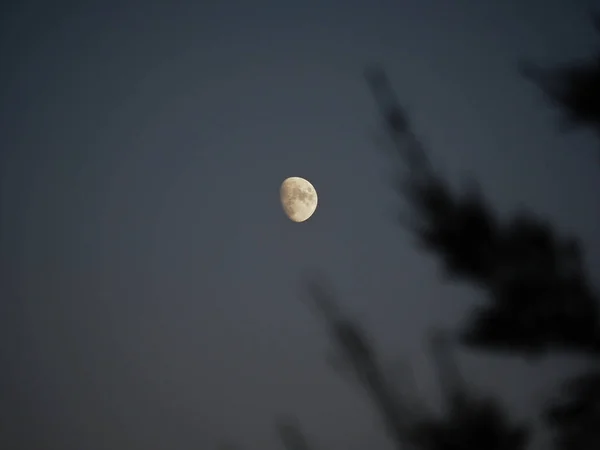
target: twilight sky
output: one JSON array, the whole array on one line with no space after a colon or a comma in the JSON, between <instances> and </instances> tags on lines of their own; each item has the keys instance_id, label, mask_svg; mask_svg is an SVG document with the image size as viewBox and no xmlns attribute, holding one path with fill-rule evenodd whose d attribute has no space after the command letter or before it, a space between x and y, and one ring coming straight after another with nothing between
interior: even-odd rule
<instances>
[{"instance_id":1,"label":"twilight sky","mask_svg":"<svg viewBox=\"0 0 600 450\"><path fill-rule=\"evenodd\" d=\"M363 0L83 1L22 1L0 13L0 326L0 447L18 450L119 450L208 449L223 437L251 450L280 448L272 427L276 413L296 414L307 432L322 449L389 448L379 421L362 392L333 372L325 359L332 349L322 326L302 302L300 274L305 267L323 268L337 288L345 308L363 319L393 371L399 358L409 358L420 395L434 403L438 395L424 336L431 327L457 327L480 297L472 288L441 283L436 259L417 251L412 238L390 220L399 202L389 188L390 164L374 143L381 135L376 108L361 77L364 63L381 61L438 166L453 180L472 172L503 213L525 205L552 219L563 231L577 233L589 247L588 261L597 274L600 267L599 219L595 192L600 192L599 166L592 163L598 143L586 134L558 135L553 127L557 116L546 108L541 94L515 72L517 58L554 62L589 54L596 42L585 8L594 2L559 0L507 0L499 3L474 0ZM573 361L558 357L535 363L463 353L459 359L470 380L501 395L517 416L528 417ZM310 222L294 224L283 215L278 199L280 182L293 174L309 178L320 194L320 206Z\"/></svg>"}]
</instances>

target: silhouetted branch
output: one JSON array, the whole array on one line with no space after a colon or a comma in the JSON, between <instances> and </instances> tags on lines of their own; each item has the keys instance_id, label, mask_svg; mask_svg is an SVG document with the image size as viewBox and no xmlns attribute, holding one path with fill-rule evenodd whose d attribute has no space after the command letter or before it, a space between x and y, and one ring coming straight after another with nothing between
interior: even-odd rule
<instances>
[{"instance_id":1,"label":"silhouetted branch","mask_svg":"<svg viewBox=\"0 0 600 450\"><path fill-rule=\"evenodd\" d=\"M564 349L596 354L600 353L600 319L597 299L592 292L583 267L581 251L575 239L562 237L546 222L530 214L516 214L508 220L501 220L476 184L470 185L460 193L453 192L443 178L435 172L426 156L403 157L410 154L423 155L425 151L412 131L408 120L393 118L402 115L384 75L371 69L367 77L384 116L390 118L386 123L388 134L393 137L403 161L409 170L409 176L398 175L398 189L402 197L407 200L413 211L412 230L423 248L439 256L446 275L478 285L487 292L489 301L473 315L463 334L463 341L470 346L503 351L508 350L530 355L537 355L550 349Z\"/></svg>"},{"instance_id":2,"label":"silhouetted branch","mask_svg":"<svg viewBox=\"0 0 600 450\"><path fill-rule=\"evenodd\" d=\"M414 439L420 449L427 450L524 450L530 442L530 428L525 425L517 425L510 422L504 410L494 401L488 398L480 399L469 397L467 402L461 405L461 409L452 411L441 420L432 420L421 424L414 430Z\"/></svg>"},{"instance_id":3,"label":"silhouetted branch","mask_svg":"<svg viewBox=\"0 0 600 450\"><path fill-rule=\"evenodd\" d=\"M413 134L411 125L405 111L396 100L395 94L383 69L377 65L372 65L365 70L365 77L372 92L380 107L380 111L384 122L384 126L396 147L399 155L410 172L411 177L423 182L433 175L432 168L427 154Z\"/></svg>"},{"instance_id":4,"label":"silhouetted branch","mask_svg":"<svg viewBox=\"0 0 600 450\"><path fill-rule=\"evenodd\" d=\"M543 68L536 64L528 62L520 62L518 66L519 71L524 77L539 87L551 104L559 108L562 113L562 118L559 128L565 131L569 131L577 127L586 127L600 134L600 51L586 59L560 64L550 67ZM592 23L595 29L600 33L600 14L592 14Z\"/></svg>"},{"instance_id":5,"label":"silhouetted branch","mask_svg":"<svg viewBox=\"0 0 600 450\"><path fill-rule=\"evenodd\" d=\"M366 391L376 407L380 412L387 428L398 449L405 450L410 443L410 431L416 418L415 412L397 396L392 388L388 385L375 350L367 336L357 323L343 316L336 305L332 290L326 286L323 277L312 277L306 280L307 288L316 310L324 321L340 356L354 376L359 385Z\"/></svg>"},{"instance_id":6,"label":"silhouetted branch","mask_svg":"<svg viewBox=\"0 0 600 450\"><path fill-rule=\"evenodd\" d=\"M600 448L600 434L599 430L600 418L600 371L593 370L566 381L561 398L550 405L545 415L545 419L554 431L557 446L557 450L585 450L595 448Z\"/></svg>"},{"instance_id":7,"label":"silhouetted branch","mask_svg":"<svg viewBox=\"0 0 600 450\"><path fill-rule=\"evenodd\" d=\"M564 119L561 128L569 130L579 126L593 128L596 132L600 131L600 54L585 61L560 65L552 68L542 68L533 64L521 64L520 71L523 76L537 85L551 102L562 111Z\"/></svg>"},{"instance_id":8,"label":"silhouetted branch","mask_svg":"<svg viewBox=\"0 0 600 450\"><path fill-rule=\"evenodd\" d=\"M286 449L287 450L312 450L304 434L301 430L296 420L288 416L280 416L276 422L276 429L279 436Z\"/></svg>"}]
</instances>

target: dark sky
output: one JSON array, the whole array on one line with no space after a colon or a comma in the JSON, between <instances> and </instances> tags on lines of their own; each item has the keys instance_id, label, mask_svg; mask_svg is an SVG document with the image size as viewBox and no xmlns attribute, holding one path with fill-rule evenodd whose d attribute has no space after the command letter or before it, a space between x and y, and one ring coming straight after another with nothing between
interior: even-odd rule
<instances>
[{"instance_id":1,"label":"dark sky","mask_svg":"<svg viewBox=\"0 0 600 450\"><path fill-rule=\"evenodd\" d=\"M521 56L547 63L588 55L596 43L584 3L566 0L453 0L157 1L81 1L74 2L23 1L0 15L1 296L0 321L3 390L0 400L0 448L64 450L208 449L224 436L249 449L279 449L272 425L276 413L294 413L322 449L388 448L378 419L360 391L336 375L325 360L332 348L322 327L302 302L300 275L304 267L321 267L331 278L348 310L362 317L392 369L397 358L410 358L420 394L433 403L438 394L423 336L433 326L457 327L480 297L472 288L441 283L435 258L419 253L411 237L389 220L399 202L389 188L390 164L374 142L380 134L377 112L362 77L362 65L374 60L383 63L437 164L453 180L472 172L504 213L525 205L553 220L563 231L577 233L589 247L588 259L592 269L600 269L600 219L597 214L598 166L592 163L598 143L585 134L557 135L555 114L544 107L542 95L516 73L516 62ZM460 362L471 380L500 394L517 415L530 416L559 377L567 373L568 358L555 358L535 364L464 353ZM319 192L320 206L310 221L296 225L283 216L278 197L282 179L296 175L308 178Z\"/></svg>"}]
</instances>

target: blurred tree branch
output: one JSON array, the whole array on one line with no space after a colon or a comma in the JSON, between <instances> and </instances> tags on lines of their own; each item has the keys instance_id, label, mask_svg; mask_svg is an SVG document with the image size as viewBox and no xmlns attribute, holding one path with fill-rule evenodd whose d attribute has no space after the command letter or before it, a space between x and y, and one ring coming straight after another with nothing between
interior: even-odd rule
<instances>
[{"instance_id":1,"label":"blurred tree branch","mask_svg":"<svg viewBox=\"0 0 600 450\"><path fill-rule=\"evenodd\" d=\"M560 64L550 67L542 67L538 64L522 61L519 65L519 71L527 79L535 84L544 94L550 103L557 107L563 113L559 128L563 130L572 130L576 128L589 128L600 136L600 51L586 59ZM600 32L600 14L594 13L591 20L597 32Z\"/></svg>"},{"instance_id":2,"label":"blurred tree branch","mask_svg":"<svg viewBox=\"0 0 600 450\"><path fill-rule=\"evenodd\" d=\"M591 129L600 137L600 50L586 59L544 68L532 63L520 63L521 74L540 88L548 100L562 112L561 128L569 130L579 127ZM585 450L600 447L600 370L597 366L591 368L585 373L568 380L564 385L560 397L550 402L545 415L546 422L554 429L556 447L561 450ZM587 279L582 276L584 270L580 266L573 272L569 281L570 291L557 284L555 295L562 296L574 290L576 299L564 313L564 317L571 323L571 333L575 346L592 353L596 363L600 362L597 332L598 300L591 292ZM559 325L560 315L556 314L554 321L548 317L545 326L547 336L551 335L563 325ZM566 251L571 254L571 262L581 266L580 250L573 244ZM600 14L594 13L591 20L597 32L600 32ZM578 334L576 328L578 323L582 326ZM538 336L539 341L545 336Z\"/></svg>"},{"instance_id":3,"label":"blurred tree branch","mask_svg":"<svg viewBox=\"0 0 600 450\"><path fill-rule=\"evenodd\" d=\"M446 274L451 277L474 284L486 292L488 301L475 310L460 337L465 345L487 351L501 351L528 356L538 356L551 350L563 350L589 355L596 359L600 354L600 316L597 296L593 291L583 263L583 252L576 238L562 236L547 222L529 212L520 212L502 221L477 184L472 183L458 193L452 191L447 182L434 170L395 97L382 68L370 67L365 75L381 110L384 126L397 148L401 163L397 168L396 190L407 202L413 212L409 228L421 246L438 257ZM582 450L600 447L600 432L596 424L600 424L600 397L600 371L593 371L572 381L563 398L549 407L546 418L557 430L556 446L562 450ZM585 66L570 68L554 74L563 76L558 81L566 84L566 91L555 97L564 110L579 122L600 127L600 64L595 60ZM433 439L452 440L450 430L458 430L460 426L444 424L426 435ZM526 439L520 431L515 431L514 445ZM585 383L586 389L572 388ZM408 177L402 174L408 168Z\"/></svg>"},{"instance_id":4,"label":"blurred tree branch","mask_svg":"<svg viewBox=\"0 0 600 450\"><path fill-rule=\"evenodd\" d=\"M391 437L399 449L446 450L479 450L483 448L490 450L524 450L529 442L530 433L528 426L511 424L504 411L494 400L478 398L467 391L455 366L446 337L439 334L432 335L432 350L437 363L439 379L445 392L447 411L442 417L436 417L410 399L405 391L398 394L387 381L374 347L358 323L342 315L334 299L332 290L320 277L306 280L306 284L313 306L325 323L340 356L358 384L367 392L384 420Z\"/></svg>"},{"instance_id":5,"label":"blurred tree branch","mask_svg":"<svg viewBox=\"0 0 600 450\"><path fill-rule=\"evenodd\" d=\"M296 420L288 416L280 416L276 422L276 430L286 450L311 450L311 446L308 443L307 439Z\"/></svg>"},{"instance_id":6,"label":"blurred tree branch","mask_svg":"<svg viewBox=\"0 0 600 450\"><path fill-rule=\"evenodd\" d=\"M415 418L415 411L410 410L393 391L387 383L377 355L375 349L366 334L356 322L342 315L335 300L333 292L323 277L318 274L311 274L305 278L305 285L310 298L310 304L319 317L323 319L332 340L335 344L338 357L360 386L364 388L380 413L387 429L392 439L400 450L410 448L410 432Z\"/></svg>"},{"instance_id":7,"label":"blurred tree branch","mask_svg":"<svg viewBox=\"0 0 600 450\"><path fill-rule=\"evenodd\" d=\"M397 143L403 166L398 168L397 187L399 193L411 207L413 218L410 228L423 248L440 258L444 272L451 277L472 283L486 290L489 302L475 313L463 334L463 342L469 346L497 350L507 350L533 356L552 349L568 350L596 354L600 353L600 321L597 299L591 290L583 262L582 251L577 240L571 237L561 237L549 224L531 213L518 213L503 222L476 184L472 183L460 193L453 192L446 181L434 171L419 140L412 131L401 107L393 100L379 100L385 126L393 141ZM366 75L376 99L395 98L382 70L370 68ZM409 171L408 177L401 174L406 167Z\"/></svg>"}]
</instances>

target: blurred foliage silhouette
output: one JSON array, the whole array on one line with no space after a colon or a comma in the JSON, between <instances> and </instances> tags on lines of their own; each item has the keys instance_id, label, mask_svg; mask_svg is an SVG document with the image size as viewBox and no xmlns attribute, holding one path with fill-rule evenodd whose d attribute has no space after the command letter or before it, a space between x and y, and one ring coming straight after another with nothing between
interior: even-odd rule
<instances>
[{"instance_id":1,"label":"blurred foliage silhouette","mask_svg":"<svg viewBox=\"0 0 600 450\"><path fill-rule=\"evenodd\" d=\"M561 128L568 130L579 127L589 128L600 134L600 51L586 59L565 63L549 68L543 68L537 64L526 62L520 63L520 71L528 79L536 84L543 92L550 102L559 108L562 113ZM596 31L600 33L600 15L596 13L591 16Z\"/></svg>"},{"instance_id":2,"label":"blurred foliage silhouette","mask_svg":"<svg viewBox=\"0 0 600 450\"><path fill-rule=\"evenodd\" d=\"M529 427L510 424L506 414L493 399L481 399L466 390L452 356L448 337L440 333L432 335L432 353L437 365L437 370L445 401L445 414L437 418L424 407L417 408L406 392L397 393L387 381L375 348L357 322L342 315L337 306L332 291L321 278L312 278L307 281L308 290L312 300L312 304L323 319L342 360L354 379L368 394L384 421L390 436L398 449L446 450L455 449L465 449L516 450L525 449L529 441Z\"/></svg>"},{"instance_id":3,"label":"blurred foliage silhouette","mask_svg":"<svg viewBox=\"0 0 600 450\"><path fill-rule=\"evenodd\" d=\"M585 332L581 333L580 349L594 354L589 371L565 382L559 399L551 402L544 415L547 423L554 429L557 449L577 449L600 448L600 369L598 365L600 361L596 330L594 339ZM588 128L596 133L600 132L600 51L583 60L562 64L552 68L543 68L535 64L521 64L521 73L540 88L546 96L563 114L563 127L569 129L580 127ZM596 32L600 32L600 15L596 13L591 16ZM574 303L571 307L571 314L585 315L583 308L577 311L578 305ZM599 313L595 312L593 317L597 322ZM586 284L583 279L580 284Z\"/></svg>"},{"instance_id":4,"label":"blurred foliage silhouette","mask_svg":"<svg viewBox=\"0 0 600 450\"><path fill-rule=\"evenodd\" d=\"M376 407L380 412L388 432L400 450L410 444L410 430L416 414L412 411L408 411L405 405L397 397L387 382L376 351L365 332L361 329L358 323L341 314L338 308L332 291L327 285L323 278L311 274L306 280L308 291L317 314L323 319L332 340L336 346L341 363L360 386L364 388Z\"/></svg>"},{"instance_id":5,"label":"blurred foliage silhouette","mask_svg":"<svg viewBox=\"0 0 600 450\"><path fill-rule=\"evenodd\" d=\"M592 370L567 381L564 385L565 395L561 401L550 405L545 414L546 421L556 429L555 436L558 449L578 449L599 448L600 441L598 427L600 423L600 372L596 370Z\"/></svg>"},{"instance_id":6,"label":"blurred foliage silhouette","mask_svg":"<svg viewBox=\"0 0 600 450\"><path fill-rule=\"evenodd\" d=\"M407 225L422 247L440 258L444 272L454 279L470 282L485 290L490 301L487 305L476 311L462 336L463 342L469 346L498 351L505 350L536 356L546 351L556 349L595 353L600 352L600 325L597 300L593 294L583 266L582 251L577 240L571 237L562 237L545 221L528 212L521 212L506 220L501 220L475 183L468 186L460 193L453 192L446 181L433 170L419 141L412 132L407 119L398 120L405 114L395 101L380 101L386 126L393 141L399 146L403 164L396 185L401 196L406 199L412 211L412 220ZM372 67L367 73L367 78L376 98L395 98L382 70ZM404 167L409 169L409 176L402 175Z\"/></svg>"},{"instance_id":7,"label":"blurred foliage silhouette","mask_svg":"<svg viewBox=\"0 0 600 450\"><path fill-rule=\"evenodd\" d=\"M587 332L582 332L580 336L579 349L593 354L592 365L588 372L566 381L559 398L551 401L544 415L546 421L554 431L556 448L560 450L581 450L600 447L600 377L598 339L596 330L593 337ZM585 61L581 61L549 69L542 69L537 66L531 65L522 67L522 71L526 77L535 82L552 102L561 110L565 118L565 124L571 128L575 126L586 127L596 132L600 131L600 54L596 54ZM579 314L582 318L586 312L575 303L571 307L571 315ZM593 19L597 30L600 31L600 18L597 14ZM597 321L598 313L594 312L592 318Z\"/></svg>"},{"instance_id":8,"label":"blurred foliage silhouette","mask_svg":"<svg viewBox=\"0 0 600 450\"><path fill-rule=\"evenodd\" d=\"M444 418L427 421L418 424L413 431L413 440L419 449L428 450L473 450L478 449L501 450L519 450L527 448L529 441L529 431L527 427L515 425L509 422L507 415L497 402L489 398L479 399L473 396L465 403L457 404L449 410Z\"/></svg>"},{"instance_id":9,"label":"blurred foliage silhouette","mask_svg":"<svg viewBox=\"0 0 600 450\"><path fill-rule=\"evenodd\" d=\"M512 217L501 219L476 184L472 183L458 193L434 170L422 146L412 130L405 113L396 100L383 69L373 66L366 71L366 77L374 96L382 111L384 125L401 159L395 186L411 208L410 222L401 215L400 220L416 237L422 248L438 257L446 274L454 279L474 283L487 294L488 304L476 309L460 336L462 343L470 347L495 352L506 352L535 358L550 351L566 351L587 355L597 362L600 354L600 319L597 296L593 291L583 263L583 250L576 238L560 236L548 222L527 211L516 212ZM550 403L544 417L553 430L557 449L583 450L600 447L600 372L592 367L589 372L566 382L561 400ZM600 129L600 58L570 66L543 71L529 67L525 72L530 79L535 79L571 120L578 124ZM503 434L507 446L524 447L527 441L525 429ZM439 434L447 437L449 430L460 430L461 415L454 412L448 415L453 426L439 428ZM479 418L496 415L483 402ZM485 427L474 420L472 427ZM600 30L600 20L596 19L596 25ZM452 446L439 448L465 448Z\"/></svg>"},{"instance_id":10,"label":"blurred foliage silhouette","mask_svg":"<svg viewBox=\"0 0 600 450\"><path fill-rule=\"evenodd\" d=\"M288 416L281 416L276 422L276 430L286 450L312 450L312 447L308 443L307 439L296 420Z\"/></svg>"},{"instance_id":11,"label":"blurred foliage silhouette","mask_svg":"<svg viewBox=\"0 0 600 450\"><path fill-rule=\"evenodd\" d=\"M452 354L452 343L449 335L438 332L433 335L431 340L432 354L437 366L438 377L444 399L443 417L421 421L412 432L419 449L430 450L453 449L476 449L483 448L495 450L521 450L527 447L530 437L529 426L513 424L500 404L491 398L477 395L473 390L467 390Z\"/></svg>"}]
</instances>

